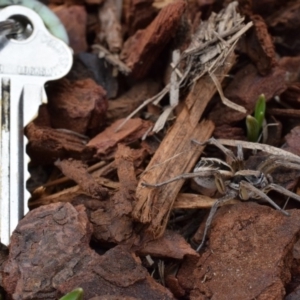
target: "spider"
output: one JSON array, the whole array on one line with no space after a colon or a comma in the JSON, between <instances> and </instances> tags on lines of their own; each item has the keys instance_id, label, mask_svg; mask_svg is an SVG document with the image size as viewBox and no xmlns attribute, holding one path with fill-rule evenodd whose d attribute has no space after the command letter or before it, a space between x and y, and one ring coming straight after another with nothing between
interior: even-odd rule
<instances>
[{"instance_id":1,"label":"spider","mask_svg":"<svg viewBox=\"0 0 300 300\"><path fill-rule=\"evenodd\" d=\"M300 202L300 196L273 182L272 172L279 167L296 170L300 170L300 160L296 156L281 150L282 155L270 155L253 170L249 169L245 169L245 164L242 146L237 143L237 156L217 140L212 138L203 143L192 141L202 146L208 144L213 145L220 149L226 156L226 162L215 158L202 158L195 167L192 173L186 173L157 184L150 184L143 181L142 185L148 187L160 187L166 184L182 179L193 178L198 185L205 190L214 193L219 192L222 196L215 201L210 211L206 222L202 240L200 244L197 248L198 253L203 246L214 216L219 206L224 203L232 199L237 198L245 201L251 198L264 200L285 215L289 217L289 213L277 205L267 194L271 190L275 191L292 198Z\"/></svg>"}]
</instances>

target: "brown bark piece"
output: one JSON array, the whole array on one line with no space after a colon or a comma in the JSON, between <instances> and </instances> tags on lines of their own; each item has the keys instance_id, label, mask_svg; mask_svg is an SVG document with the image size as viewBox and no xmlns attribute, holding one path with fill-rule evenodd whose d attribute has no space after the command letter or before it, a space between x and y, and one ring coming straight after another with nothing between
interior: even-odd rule
<instances>
[{"instance_id":1,"label":"brown bark piece","mask_svg":"<svg viewBox=\"0 0 300 300\"><path fill-rule=\"evenodd\" d=\"M115 161L117 166L117 171L120 183L120 188L105 206L91 213L91 221L94 227L94 237L99 240L108 242L119 243L128 239L132 234L132 219L130 215L132 210L132 205L134 201L134 193L136 189L137 183L134 166L134 157L131 149L125 145L119 144L115 157Z\"/></svg>"},{"instance_id":2,"label":"brown bark piece","mask_svg":"<svg viewBox=\"0 0 300 300\"><path fill-rule=\"evenodd\" d=\"M149 121L145 121L139 118L135 118L129 120L122 129L115 133L115 131L124 119L121 119L115 122L110 126L108 127L102 132L89 141L85 150L86 153L91 153L99 157L102 155L106 155L110 153L116 149L117 143L122 142L128 144L133 142L139 139L149 130L153 123Z\"/></svg>"},{"instance_id":3,"label":"brown bark piece","mask_svg":"<svg viewBox=\"0 0 300 300\"><path fill-rule=\"evenodd\" d=\"M30 212L19 223L11 238L9 258L4 264L3 279L4 288L10 295L14 294L14 298L24 299L57 299L59 294L55 286L59 280L65 281L71 275L76 264L85 264L84 257L89 254L90 259L96 258L94 252L90 249L88 245L92 232L92 228L82 206L77 210L70 204L57 203L48 206L44 206Z\"/></svg>"},{"instance_id":4,"label":"brown bark piece","mask_svg":"<svg viewBox=\"0 0 300 300\"><path fill-rule=\"evenodd\" d=\"M136 78L141 78L145 76L161 52L170 40L175 34L181 18L186 6L186 2L179 0L163 8L151 24L145 30L140 30L126 41L122 50L121 57L132 71L132 75Z\"/></svg>"},{"instance_id":5,"label":"brown bark piece","mask_svg":"<svg viewBox=\"0 0 300 300\"><path fill-rule=\"evenodd\" d=\"M121 118L125 118L141 104L146 100L156 95L159 91L160 87L159 83L149 79L136 84L127 92L123 94L119 97L113 100L109 100L108 102L107 121L110 122L116 121L116 120Z\"/></svg>"},{"instance_id":6,"label":"brown bark piece","mask_svg":"<svg viewBox=\"0 0 300 300\"><path fill-rule=\"evenodd\" d=\"M183 184L183 180L178 181L164 186L160 188L152 189L146 188L141 185L142 182L154 183L161 182L181 174L191 171L198 159L203 148L196 146L191 143L191 139L195 139L201 142L207 140L211 135L214 128L213 124L209 121L203 121L198 123L206 106L216 91L215 85L207 75L198 80L187 97L185 103L174 124L160 145L140 179L136 194L137 202L133 212L133 217L140 222L145 224L149 224L147 231L153 237L157 238L163 235L168 221L170 212L177 195ZM225 64L216 71L218 77L221 82L225 75L226 75L235 59L232 53L227 59ZM170 162L169 160L176 156L175 160Z\"/></svg>"},{"instance_id":7,"label":"brown bark piece","mask_svg":"<svg viewBox=\"0 0 300 300\"><path fill-rule=\"evenodd\" d=\"M290 270L293 257L293 247L297 240L300 229L300 210L292 210L290 217L285 216L272 208L254 203L240 203L230 207L226 206L219 210L213 222L209 242L209 247L196 264L188 271L192 274L189 278L193 283L190 299L201 299L214 298L220 300L230 299L234 300L245 299L283 299L285 292L284 286L291 278ZM181 275L179 270L179 284Z\"/></svg>"},{"instance_id":8,"label":"brown bark piece","mask_svg":"<svg viewBox=\"0 0 300 300\"><path fill-rule=\"evenodd\" d=\"M91 79L85 79L72 82L64 78L50 85L48 92L48 106L51 117L51 123L54 128L64 128L83 134L89 133L90 134L94 134L98 132L104 124L106 111L108 106L105 90Z\"/></svg>"},{"instance_id":9,"label":"brown bark piece","mask_svg":"<svg viewBox=\"0 0 300 300\"><path fill-rule=\"evenodd\" d=\"M45 164L52 163L59 158L71 157L76 159L80 158L86 143L86 139L84 139L71 133L50 128L47 127L37 126L33 123L31 123L25 128L25 133L29 141L27 149L28 154L31 158L34 163Z\"/></svg>"},{"instance_id":10,"label":"brown bark piece","mask_svg":"<svg viewBox=\"0 0 300 300\"><path fill-rule=\"evenodd\" d=\"M98 15L100 22L101 27L101 31L99 35L101 41L107 43L110 53L119 53L121 50L123 42L122 32L122 28L119 19L120 19L117 6L117 1L113 0L106 0L102 6L100 7Z\"/></svg>"},{"instance_id":11,"label":"brown bark piece","mask_svg":"<svg viewBox=\"0 0 300 300\"><path fill-rule=\"evenodd\" d=\"M59 285L59 289L64 293L66 293L74 288L79 286L82 287L85 292L85 297L88 299L94 296L106 296L108 295L118 297L117 299L124 299L132 297L139 299L159 300L163 299L168 300L174 299L173 295L168 290L158 283L148 274L147 270L138 263L131 253L122 247L118 246L108 251L103 255L101 256L101 260L98 264L94 260L94 265L88 270L81 268L79 272L69 280Z\"/></svg>"},{"instance_id":12,"label":"brown bark piece","mask_svg":"<svg viewBox=\"0 0 300 300\"><path fill-rule=\"evenodd\" d=\"M84 198L84 201L80 201L80 203L86 205L87 208L89 206L85 204L90 200L94 203L97 203L97 207L103 207L102 200L101 202L97 199L93 198L85 193L77 184L76 186L69 188L63 190L53 194L47 195L41 195L41 197L30 198L28 205L30 209L34 209L40 206L54 203L63 202L69 202L75 205L78 204L76 200ZM118 183L113 182L106 178L100 177L96 177L95 180L99 186L102 186L114 189L118 189Z\"/></svg>"},{"instance_id":13,"label":"brown bark piece","mask_svg":"<svg viewBox=\"0 0 300 300\"><path fill-rule=\"evenodd\" d=\"M268 113L275 116L278 116L290 118L300 118L300 110L298 109L288 109L274 108L270 108L269 110L268 108Z\"/></svg>"},{"instance_id":14,"label":"brown bark piece","mask_svg":"<svg viewBox=\"0 0 300 300\"><path fill-rule=\"evenodd\" d=\"M69 6L64 5L60 6L53 7L53 10L57 15L63 24L68 34L70 47L73 49L75 54L86 51L88 47L86 40L87 13L84 6L74 5Z\"/></svg>"},{"instance_id":15,"label":"brown bark piece","mask_svg":"<svg viewBox=\"0 0 300 300\"><path fill-rule=\"evenodd\" d=\"M130 252L120 247L113 248L101 256L89 247L92 230L83 206L74 207L68 203L57 203L35 209L27 214L25 218L21 220L11 238L9 258L4 264L3 279L4 287L9 295L8 299L45 299L50 300L58 299L64 294L79 286L83 288L85 299L97 296L103 296L108 295L141 298L146 294L148 299L174 299L168 290L157 283L150 276L147 271Z\"/></svg>"},{"instance_id":16,"label":"brown bark piece","mask_svg":"<svg viewBox=\"0 0 300 300\"><path fill-rule=\"evenodd\" d=\"M54 163L62 172L65 176L75 181L80 187L83 191L92 197L102 200L106 198L108 194L108 190L97 183L97 182L92 175L88 173L87 167L82 161L76 160L64 159L66 160L58 160Z\"/></svg>"},{"instance_id":17,"label":"brown bark piece","mask_svg":"<svg viewBox=\"0 0 300 300\"><path fill-rule=\"evenodd\" d=\"M300 82L296 82L288 87L286 91L281 94L281 97L282 101L286 102L291 105L299 108L300 100Z\"/></svg>"},{"instance_id":18,"label":"brown bark piece","mask_svg":"<svg viewBox=\"0 0 300 300\"><path fill-rule=\"evenodd\" d=\"M261 75L267 75L271 70L271 69L277 65L275 49L272 40L271 36L269 35L267 27L262 17L258 15L252 15L250 18L253 23L254 28L250 32L249 36L245 40L246 51L249 56L254 63L258 70Z\"/></svg>"},{"instance_id":19,"label":"brown bark piece","mask_svg":"<svg viewBox=\"0 0 300 300\"><path fill-rule=\"evenodd\" d=\"M142 29L149 25L154 18L157 13L157 10L153 5L154 0L130 0L125 15L125 20L126 24L128 27L128 32L129 36L130 36L135 33L138 29Z\"/></svg>"},{"instance_id":20,"label":"brown bark piece","mask_svg":"<svg viewBox=\"0 0 300 300\"><path fill-rule=\"evenodd\" d=\"M235 127L225 124L223 125L215 128L213 135L215 139L229 139L242 140L246 140L246 134L242 127Z\"/></svg>"},{"instance_id":21,"label":"brown bark piece","mask_svg":"<svg viewBox=\"0 0 300 300\"><path fill-rule=\"evenodd\" d=\"M168 275L167 277L166 275L165 282L166 286L171 290L175 297L180 298L184 296L185 294L185 292L183 288L179 285L178 280L174 275Z\"/></svg>"},{"instance_id":22,"label":"brown bark piece","mask_svg":"<svg viewBox=\"0 0 300 300\"><path fill-rule=\"evenodd\" d=\"M300 3L297 1L290 1L284 5L273 14L266 19L266 21L274 37L275 43L281 47L279 48L287 49L291 53L298 55L300 50L299 43L299 34L300 22L299 18L300 8Z\"/></svg>"},{"instance_id":23,"label":"brown bark piece","mask_svg":"<svg viewBox=\"0 0 300 300\"><path fill-rule=\"evenodd\" d=\"M163 236L156 240L150 241L145 244L143 248L138 250L138 254L143 256L148 255L155 257L165 257L177 259L183 259L185 255L193 255L198 256L198 253L194 250L191 247L180 234L170 230L166 230Z\"/></svg>"},{"instance_id":24,"label":"brown bark piece","mask_svg":"<svg viewBox=\"0 0 300 300\"><path fill-rule=\"evenodd\" d=\"M251 64L250 64L237 72L233 80L224 91L226 97L234 102L243 106L247 109L248 114L252 114L259 95L264 94L267 101L276 95L282 93L287 88L285 82L285 71L279 68L273 68L271 72L266 76L259 75L255 67ZM216 126L220 126L224 124L232 124L245 118L247 115L233 110L219 102L209 115L209 119L215 122Z\"/></svg>"}]
</instances>

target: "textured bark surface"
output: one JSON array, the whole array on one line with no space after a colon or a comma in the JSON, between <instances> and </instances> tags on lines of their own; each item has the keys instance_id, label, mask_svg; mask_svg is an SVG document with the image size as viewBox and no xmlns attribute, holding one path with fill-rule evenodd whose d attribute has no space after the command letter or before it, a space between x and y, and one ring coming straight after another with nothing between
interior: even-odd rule
<instances>
[{"instance_id":1,"label":"textured bark surface","mask_svg":"<svg viewBox=\"0 0 300 300\"><path fill-rule=\"evenodd\" d=\"M148 299L173 299L172 295L168 290L157 283L150 276L147 271L140 263L138 258L124 248L116 247L102 255L97 254L89 245L92 232L92 226L87 217L84 206L79 206L75 208L69 203L59 203L41 207L31 212L20 222L13 235L11 241L9 257L2 267L3 286L10 295L8 299L55 299L80 285L84 290L86 300L94 296L109 295L121 295L143 299L146 294Z\"/></svg>"},{"instance_id":2,"label":"textured bark surface","mask_svg":"<svg viewBox=\"0 0 300 300\"><path fill-rule=\"evenodd\" d=\"M232 206L225 206L221 208L213 222L209 239L209 245L196 264L186 264L178 274L179 283L190 291L190 299L241 299L283 299L285 292L284 286L291 280L291 269L293 258L293 248L298 238L300 230L300 214L298 210L289 211L292 216L288 217L271 208L254 203L240 203ZM192 274L188 283L185 277L188 272Z\"/></svg>"}]
</instances>

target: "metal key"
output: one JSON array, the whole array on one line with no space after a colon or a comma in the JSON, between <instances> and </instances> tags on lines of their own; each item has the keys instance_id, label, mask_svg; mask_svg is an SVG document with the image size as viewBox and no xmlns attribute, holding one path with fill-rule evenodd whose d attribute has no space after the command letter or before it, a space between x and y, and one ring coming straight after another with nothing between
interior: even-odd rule
<instances>
[{"instance_id":1,"label":"metal key","mask_svg":"<svg viewBox=\"0 0 300 300\"><path fill-rule=\"evenodd\" d=\"M20 220L28 211L27 202L29 198L29 193L26 188L26 181L29 177L28 168L29 160L25 150L27 141L23 133L23 128L36 117L39 105L43 103L44 89L45 82L60 78L68 73L72 65L72 53L69 47L49 33L39 15L32 10L21 6L9 6L0 11L0 22L9 19L14 19L24 25L23 35L16 38L12 36L0 37L0 78L2 94L1 99L1 133L0 200L0 226L1 242L8 245L10 236Z\"/></svg>"}]
</instances>

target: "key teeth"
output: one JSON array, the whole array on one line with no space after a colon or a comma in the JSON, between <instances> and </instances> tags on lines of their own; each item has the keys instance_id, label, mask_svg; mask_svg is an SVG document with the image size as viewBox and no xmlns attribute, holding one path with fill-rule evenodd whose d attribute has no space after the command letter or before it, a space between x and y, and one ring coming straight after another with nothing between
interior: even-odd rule
<instances>
[{"instance_id":1,"label":"key teeth","mask_svg":"<svg viewBox=\"0 0 300 300\"><path fill-rule=\"evenodd\" d=\"M28 213L29 209L28 206L28 201L31 196L30 192L27 189L26 184L30 177L30 174L28 170L28 166L30 162L30 158L27 154L26 151L26 147L28 143L28 140L26 136L24 134L24 152L23 150L24 156L24 178L23 182L24 186L23 189L24 193L23 210L23 216L24 216Z\"/></svg>"}]
</instances>

